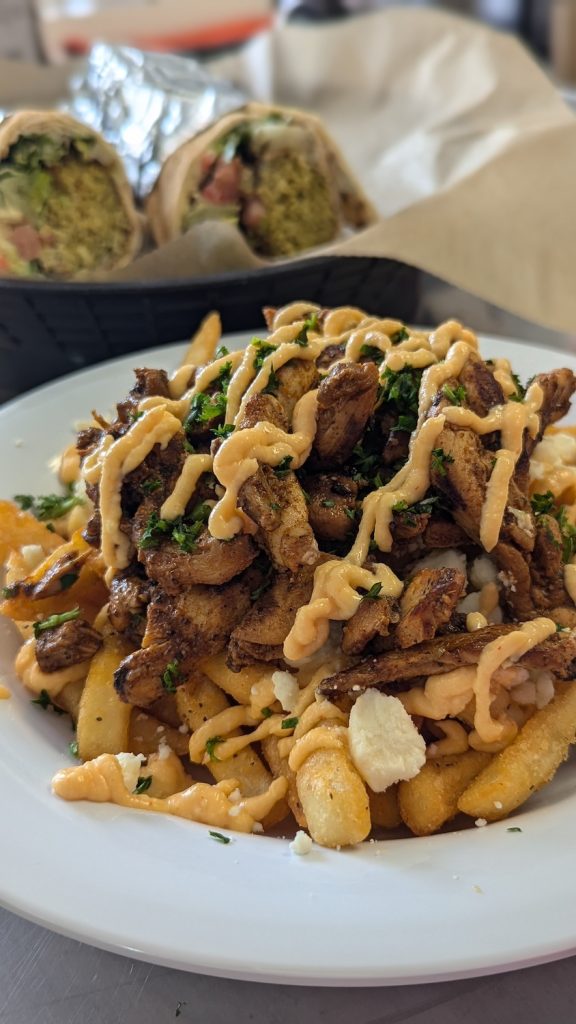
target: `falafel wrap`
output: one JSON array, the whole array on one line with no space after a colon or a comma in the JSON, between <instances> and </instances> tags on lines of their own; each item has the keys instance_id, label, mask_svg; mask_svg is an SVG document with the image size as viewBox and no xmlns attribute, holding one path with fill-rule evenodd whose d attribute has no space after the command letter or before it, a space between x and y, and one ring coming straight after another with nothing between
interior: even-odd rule
<instances>
[{"instance_id":1,"label":"falafel wrap","mask_svg":"<svg viewBox=\"0 0 576 1024\"><path fill-rule=\"evenodd\" d=\"M131 189L120 159L113 148L99 134L65 113L47 111L22 111L9 116L0 123L0 275L65 280L87 277L127 265L140 249L142 238L141 218L134 205Z\"/></svg>"},{"instance_id":2,"label":"falafel wrap","mask_svg":"<svg viewBox=\"0 0 576 1024\"><path fill-rule=\"evenodd\" d=\"M347 232L361 229L377 219L377 215L319 119L302 111L251 103L238 111L227 115L179 147L165 162L147 202L147 214L157 244L161 245L181 235L202 222L227 221L235 225L254 253L265 258L287 258L306 250L332 242Z\"/></svg>"}]
</instances>

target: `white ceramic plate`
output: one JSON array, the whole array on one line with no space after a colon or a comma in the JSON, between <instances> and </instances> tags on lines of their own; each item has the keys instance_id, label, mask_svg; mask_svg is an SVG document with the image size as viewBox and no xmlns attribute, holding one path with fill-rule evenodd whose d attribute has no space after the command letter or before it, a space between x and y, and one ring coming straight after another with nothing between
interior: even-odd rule
<instances>
[{"instance_id":1,"label":"white ceramic plate","mask_svg":"<svg viewBox=\"0 0 576 1024\"><path fill-rule=\"evenodd\" d=\"M317 849L306 858L292 855L286 842L271 838L237 835L228 846L210 840L206 826L106 805L66 803L51 795L50 780L56 769L69 763L70 724L30 704L10 669L17 643L10 624L1 622L0 672L13 688L13 699L0 702L0 900L8 909L65 934L111 950L174 967L235 978L307 984L354 985L412 983L493 973L554 959L576 952L574 848L576 844L576 802L574 765L564 765L552 784L511 821L434 837L390 840L340 852ZM46 461L71 439L71 425L96 407L105 412L128 390L134 365L175 367L181 347L174 346L132 356L74 375L32 393L0 410L1 491L6 497L18 492L42 493L54 486ZM576 366L575 357L499 339L485 339L484 355L508 356L523 379L556 365Z\"/></svg>"}]
</instances>

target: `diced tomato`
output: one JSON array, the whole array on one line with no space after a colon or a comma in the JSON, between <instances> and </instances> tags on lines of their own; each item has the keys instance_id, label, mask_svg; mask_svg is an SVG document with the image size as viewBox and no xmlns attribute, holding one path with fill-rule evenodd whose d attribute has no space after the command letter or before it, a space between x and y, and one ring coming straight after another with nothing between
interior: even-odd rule
<instances>
[{"instance_id":1,"label":"diced tomato","mask_svg":"<svg viewBox=\"0 0 576 1024\"><path fill-rule=\"evenodd\" d=\"M210 181L201 191L202 197L208 201L217 205L228 204L237 202L239 197L240 177L242 166L239 158L235 158L229 162L218 161L215 166L213 175Z\"/></svg>"},{"instance_id":2,"label":"diced tomato","mask_svg":"<svg viewBox=\"0 0 576 1024\"><path fill-rule=\"evenodd\" d=\"M247 228L256 228L265 216L266 210L261 200L257 197L250 197L245 205L242 214L242 224Z\"/></svg>"},{"instance_id":3,"label":"diced tomato","mask_svg":"<svg viewBox=\"0 0 576 1024\"><path fill-rule=\"evenodd\" d=\"M23 260L29 261L38 259L41 253L41 242L37 231L31 225L23 224L14 228L10 235L10 240Z\"/></svg>"}]
</instances>

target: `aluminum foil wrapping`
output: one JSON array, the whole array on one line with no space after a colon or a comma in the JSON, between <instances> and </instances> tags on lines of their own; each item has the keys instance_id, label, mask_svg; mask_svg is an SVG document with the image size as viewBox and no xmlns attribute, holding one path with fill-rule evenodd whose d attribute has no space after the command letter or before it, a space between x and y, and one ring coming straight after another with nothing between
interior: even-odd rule
<instances>
[{"instance_id":1,"label":"aluminum foil wrapping","mask_svg":"<svg viewBox=\"0 0 576 1024\"><path fill-rule=\"evenodd\" d=\"M126 47L97 44L92 49L84 69L72 78L70 85L71 98L65 105L66 109L77 118L100 132L115 148L123 160L131 183L140 199L150 191L164 161L181 143L225 114L243 105L248 98L230 82L215 78L197 60L166 54L148 53Z\"/></svg>"}]
</instances>

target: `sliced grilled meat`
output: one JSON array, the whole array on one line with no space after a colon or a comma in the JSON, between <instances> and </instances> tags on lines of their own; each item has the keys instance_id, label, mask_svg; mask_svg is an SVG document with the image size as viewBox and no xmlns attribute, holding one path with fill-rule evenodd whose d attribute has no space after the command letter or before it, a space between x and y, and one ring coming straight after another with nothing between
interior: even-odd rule
<instances>
[{"instance_id":1,"label":"sliced grilled meat","mask_svg":"<svg viewBox=\"0 0 576 1024\"><path fill-rule=\"evenodd\" d=\"M445 457L440 464L431 466L431 481L434 487L445 496L452 510L454 519L476 544L480 544L479 535L480 521L488 480L491 472L493 456L483 448L480 438L471 430L454 428L448 424L439 435L436 448L442 450Z\"/></svg>"},{"instance_id":2,"label":"sliced grilled meat","mask_svg":"<svg viewBox=\"0 0 576 1024\"><path fill-rule=\"evenodd\" d=\"M535 609L531 593L531 583L529 561L525 553L511 544L499 542L491 554L500 571L500 579L502 583L501 599L510 617L519 620L529 619L533 616Z\"/></svg>"},{"instance_id":3,"label":"sliced grilled meat","mask_svg":"<svg viewBox=\"0 0 576 1024\"><path fill-rule=\"evenodd\" d=\"M187 646L197 661L212 654L219 653L226 645L232 632L245 616L251 606L250 595L254 586L254 578L248 573L223 586L193 586L178 594L169 596L160 591L153 598L148 609L145 645L161 643L167 641Z\"/></svg>"},{"instance_id":4,"label":"sliced grilled meat","mask_svg":"<svg viewBox=\"0 0 576 1024\"><path fill-rule=\"evenodd\" d=\"M24 580L15 583L11 586L12 596L22 595L35 600L56 596L69 588L75 582L83 566L92 552L88 551L71 551L63 555L52 564L41 579L35 582L28 582Z\"/></svg>"},{"instance_id":5,"label":"sliced grilled meat","mask_svg":"<svg viewBox=\"0 0 576 1024\"><path fill-rule=\"evenodd\" d=\"M162 542L158 548L139 549L138 556L144 566L149 577L160 585L166 594L175 595L192 585L198 584L219 586L228 582L241 573L251 564L258 554L258 548L249 534L240 534L227 541L218 540L210 535L206 528L194 543L194 550L190 552L185 551L176 543L172 541Z\"/></svg>"},{"instance_id":6,"label":"sliced grilled meat","mask_svg":"<svg viewBox=\"0 0 576 1024\"><path fill-rule=\"evenodd\" d=\"M468 546L470 542L466 534L459 525L452 520L438 516L432 516L426 527L423 537L423 541L425 548L433 549L454 548L460 548Z\"/></svg>"},{"instance_id":7,"label":"sliced grilled meat","mask_svg":"<svg viewBox=\"0 0 576 1024\"><path fill-rule=\"evenodd\" d=\"M102 636L83 619L78 618L64 623L51 629L44 630L39 633L35 643L35 655L41 670L47 673L52 673L89 660L93 657L102 645Z\"/></svg>"},{"instance_id":8,"label":"sliced grilled meat","mask_svg":"<svg viewBox=\"0 0 576 1024\"><path fill-rule=\"evenodd\" d=\"M343 358L346 346L337 344L327 345L315 363L319 369L325 370L331 366L337 360Z\"/></svg>"},{"instance_id":9,"label":"sliced grilled meat","mask_svg":"<svg viewBox=\"0 0 576 1024\"><path fill-rule=\"evenodd\" d=\"M532 585L532 597L535 607L539 609L547 609L559 606L569 606L571 602L564 585L563 541L559 524L553 516L543 515L538 518L536 528L536 539L530 567L530 573Z\"/></svg>"},{"instance_id":10,"label":"sliced grilled meat","mask_svg":"<svg viewBox=\"0 0 576 1024\"><path fill-rule=\"evenodd\" d=\"M489 626L476 632L444 635L407 650L393 650L364 661L353 667L327 678L319 687L318 693L333 700L344 695L354 699L369 686L401 683L444 673L461 666L477 664L481 654L488 643L517 629L514 623ZM555 634L520 658L517 664L530 668L547 668L560 678L571 678L575 668L576 650L576 632Z\"/></svg>"},{"instance_id":11,"label":"sliced grilled meat","mask_svg":"<svg viewBox=\"0 0 576 1024\"><path fill-rule=\"evenodd\" d=\"M357 502L358 484L350 477L333 474L333 475L307 476L304 481L304 489L309 498L308 513L310 524L318 541L343 542L354 532L355 514L358 508Z\"/></svg>"},{"instance_id":12,"label":"sliced grilled meat","mask_svg":"<svg viewBox=\"0 0 576 1024\"><path fill-rule=\"evenodd\" d=\"M118 416L122 423L127 423L131 421L133 414L137 411L139 403L143 398L156 396L168 398L169 394L168 376L165 370L140 368L134 370L136 381L125 400L117 404Z\"/></svg>"},{"instance_id":13,"label":"sliced grilled meat","mask_svg":"<svg viewBox=\"0 0 576 1024\"><path fill-rule=\"evenodd\" d=\"M295 406L301 397L314 387L318 377L318 373L314 360L293 359L289 361L276 372L278 383L276 394L278 400L288 421L291 422Z\"/></svg>"},{"instance_id":14,"label":"sliced grilled meat","mask_svg":"<svg viewBox=\"0 0 576 1024\"><path fill-rule=\"evenodd\" d=\"M116 573L111 582L109 590L109 600L108 615L114 629L121 633L127 634L130 639L139 642L144 634L145 625L146 609L152 595L153 587L151 582L139 574L137 567L132 567L126 570Z\"/></svg>"},{"instance_id":15,"label":"sliced grilled meat","mask_svg":"<svg viewBox=\"0 0 576 1024\"><path fill-rule=\"evenodd\" d=\"M126 657L114 674L114 684L116 691L123 701L144 708L149 708L167 692L164 678L169 665L176 663L176 671L172 671L166 678L170 687L186 683L185 662L189 654L186 645L170 641L165 641L136 651Z\"/></svg>"},{"instance_id":16,"label":"sliced grilled meat","mask_svg":"<svg viewBox=\"0 0 576 1024\"><path fill-rule=\"evenodd\" d=\"M283 430L288 431L289 420L280 401L275 396L261 392L252 396L246 404L244 412L237 425L238 430L254 427L258 422L269 422Z\"/></svg>"},{"instance_id":17,"label":"sliced grilled meat","mask_svg":"<svg viewBox=\"0 0 576 1024\"><path fill-rule=\"evenodd\" d=\"M318 387L318 404L317 429L314 444L314 453L323 466L338 466L346 462L362 434L376 403L378 384L378 369L373 363L357 364L346 363L336 365Z\"/></svg>"},{"instance_id":18,"label":"sliced grilled meat","mask_svg":"<svg viewBox=\"0 0 576 1024\"><path fill-rule=\"evenodd\" d=\"M566 415L569 410L572 396L576 389L576 376L571 369L562 368L546 373L537 375L532 383L538 383L543 390L544 396L540 413L540 430L534 445L539 441L548 426L555 423Z\"/></svg>"},{"instance_id":19,"label":"sliced grilled meat","mask_svg":"<svg viewBox=\"0 0 576 1024\"><path fill-rule=\"evenodd\" d=\"M283 644L294 622L297 610L311 599L314 571L310 569L291 574L283 573L277 575L270 588L263 593L232 633L228 647L228 662L231 668L238 671L245 665L260 661L265 662L283 661Z\"/></svg>"},{"instance_id":20,"label":"sliced grilled meat","mask_svg":"<svg viewBox=\"0 0 576 1024\"><path fill-rule=\"evenodd\" d=\"M466 585L466 575L456 569L445 568L441 569L423 569L418 571L408 583L400 600L400 619L395 631L395 638L400 647L409 648L433 638L438 630L449 621L458 601L463 595Z\"/></svg>"},{"instance_id":21,"label":"sliced grilled meat","mask_svg":"<svg viewBox=\"0 0 576 1024\"><path fill-rule=\"evenodd\" d=\"M470 354L459 376L458 382L466 388L466 396L465 405L479 416L485 417L494 406L504 404L504 395L501 387L494 377L490 369L477 353L471 349Z\"/></svg>"},{"instance_id":22,"label":"sliced grilled meat","mask_svg":"<svg viewBox=\"0 0 576 1024\"><path fill-rule=\"evenodd\" d=\"M396 604L384 596L375 600L363 600L358 609L351 619L345 624L342 636L342 650L345 654L358 655L362 653L366 647L370 643L377 637L387 637L390 632L390 626L398 621L399 615Z\"/></svg>"}]
</instances>

